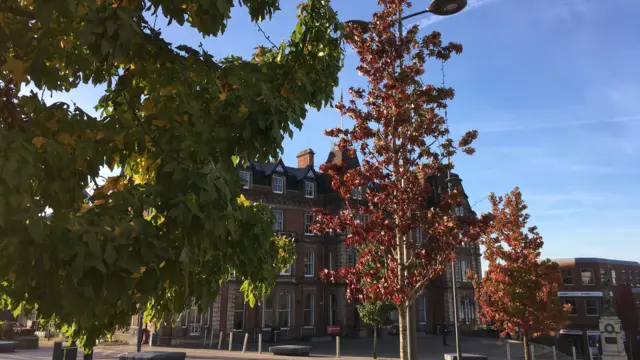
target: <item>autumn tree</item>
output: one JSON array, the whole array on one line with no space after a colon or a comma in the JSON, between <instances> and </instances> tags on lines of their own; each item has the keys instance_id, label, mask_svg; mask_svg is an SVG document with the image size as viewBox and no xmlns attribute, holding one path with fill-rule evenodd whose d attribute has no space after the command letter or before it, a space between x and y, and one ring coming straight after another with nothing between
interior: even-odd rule
<instances>
[{"instance_id":1,"label":"autumn tree","mask_svg":"<svg viewBox=\"0 0 640 360\"><path fill-rule=\"evenodd\" d=\"M479 315L484 322L491 323L497 329L504 328L504 333L514 334L519 333L523 336L525 360L531 359L529 341L533 336L550 331L560 325L570 309L561 304L558 294L558 288L561 280L558 264L549 260L540 258L543 241L535 226L528 227L529 215L525 212L528 206L524 203L520 190L516 187L512 192L501 198L492 193L489 197L491 205L490 224L484 228L480 243L486 247L484 255L489 267L481 280L477 274L473 275L476 299L481 309Z\"/></svg>"},{"instance_id":2,"label":"autumn tree","mask_svg":"<svg viewBox=\"0 0 640 360\"><path fill-rule=\"evenodd\" d=\"M37 308L38 315L61 325L90 352L96 340L118 325L128 324L131 315L144 308L155 319L181 312L193 304L203 306L212 301L231 272L246 280L242 288L251 304L274 284L278 270L291 262L288 241L274 236L269 209L242 199L236 167L238 161L266 161L279 155L284 137L300 127L309 108L319 109L331 102L342 64L341 25L328 0L310 0L299 5L298 22L289 39L277 45L259 46L251 58L232 56L217 59L205 49L167 42L155 24L164 21L192 29L194 37L223 36L234 5L245 7L254 23L259 24L279 9L279 0L141 0L4 0L0 5L0 249L0 306ZM44 103L43 91L79 93L83 84L105 92L95 106L98 113L64 102ZM116 172L116 176L102 177L104 167Z\"/></svg>"},{"instance_id":3,"label":"autumn tree","mask_svg":"<svg viewBox=\"0 0 640 360\"><path fill-rule=\"evenodd\" d=\"M455 216L455 209L465 204L457 178L448 176L453 167L448 160L459 150L472 155L471 144L477 135L476 131L467 132L456 144L451 138L446 120L439 112L454 95L453 88L424 84L421 80L427 61L437 65L462 51L461 44L444 43L438 31L420 39L418 26L413 26L401 34L395 32L402 9L412 4L406 0L380 0L381 10L373 15L373 21L367 26L349 26L347 40L361 58L357 71L369 80L366 88L353 87L349 89L350 99L348 103L340 101L335 108L356 122L351 129L338 128L325 131L327 135L337 139L337 147L351 156L360 156L360 167L350 168L343 162L326 163L320 168L333 177L332 186L344 201L344 208L337 213L316 212L317 220L315 231L322 233L329 230L345 234L345 245L358 250L357 265L340 268L335 272L323 271L322 277L331 281L339 279L347 282L347 300L363 302L377 301L396 304L400 317L401 359L408 359L407 311L428 282L441 275L452 259L454 250L468 239L473 227L463 227L472 218ZM364 201L352 200L352 191L363 195Z\"/></svg>"},{"instance_id":4,"label":"autumn tree","mask_svg":"<svg viewBox=\"0 0 640 360\"><path fill-rule=\"evenodd\" d=\"M637 351L638 319L638 309L634 295L630 284L622 284L617 287L615 295L615 310L622 323L622 327L625 333L627 341L627 351L631 359L635 359L638 358Z\"/></svg>"}]
</instances>

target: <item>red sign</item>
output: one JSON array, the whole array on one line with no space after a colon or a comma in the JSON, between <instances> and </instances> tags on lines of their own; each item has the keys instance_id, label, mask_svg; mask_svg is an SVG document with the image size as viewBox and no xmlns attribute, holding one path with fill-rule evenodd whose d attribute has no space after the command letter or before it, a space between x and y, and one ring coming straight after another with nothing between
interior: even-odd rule
<instances>
[{"instance_id":1,"label":"red sign","mask_svg":"<svg viewBox=\"0 0 640 360\"><path fill-rule=\"evenodd\" d=\"M327 334L330 335L338 335L340 334L341 326L339 325L329 325L327 328Z\"/></svg>"}]
</instances>

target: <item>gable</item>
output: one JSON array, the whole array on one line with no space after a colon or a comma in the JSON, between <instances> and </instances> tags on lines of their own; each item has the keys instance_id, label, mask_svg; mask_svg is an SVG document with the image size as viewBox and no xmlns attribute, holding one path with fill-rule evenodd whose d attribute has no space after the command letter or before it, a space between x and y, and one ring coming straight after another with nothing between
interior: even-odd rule
<instances>
[{"instance_id":1,"label":"gable","mask_svg":"<svg viewBox=\"0 0 640 360\"><path fill-rule=\"evenodd\" d=\"M306 176L306 177L311 178L315 178L315 174L314 174L313 170L309 170L309 171Z\"/></svg>"},{"instance_id":2,"label":"gable","mask_svg":"<svg viewBox=\"0 0 640 360\"><path fill-rule=\"evenodd\" d=\"M278 164L278 165L275 170L277 172L283 173L284 171L282 164Z\"/></svg>"}]
</instances>

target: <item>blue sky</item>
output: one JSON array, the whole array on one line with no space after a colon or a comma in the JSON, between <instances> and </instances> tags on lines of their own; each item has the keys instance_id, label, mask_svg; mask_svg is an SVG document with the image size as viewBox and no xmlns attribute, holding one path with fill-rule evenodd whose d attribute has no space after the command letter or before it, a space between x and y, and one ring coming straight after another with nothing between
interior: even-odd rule
<instances>
[{"instance_id":1,"label":"blue sky","mask_svg":"<svg viewBox=\"0 0 640 360\"><path fill-rule=\"evenodd\" d=\"M634 186L639 184L640 166L640 43L636 40L640 31L640 2L632 0L470 0L467 10L452 17L438 18L427 15L410 20L421 25L421 35L438 29L445 39L462 43L465 51L446 65L447 84L456 88L456 99L450 103L449 118L453 131L459 134L470 128L478 128L480 135L475 156L454 159L471 202L477 211L487 210L488 203L485 197L491 192L502 194L519 185L529 206L533 224L537 224L545 240L544 257L599 257L640 261L640 194ZM201 41L208 50L218 57L233 53L248 56L256 45L267 42L250 22L244 9L236 9L226 34L221 38L201 39L194 30L172 26L163 33L172 42L196 45ZM322 135L324 129L340 125L340 117L333 108L309 114L302 130L285 143L284 162L295 165L297 151L310 147L316 152L317 162L325 160L331 141ZM262 27L275 42L287 36L294 26L297 0L281 0L283 10ZM332 0L342 20L368 19L377 6L375 0ZM85 88L70 94L56 95L56 100L73 100L87 110L94 105L101 93L98 89ZM362 83L364 79L356 74L357 56L351 51L340 76L341 88ZM433 66L425 77L426 81L440 83L442 74ZM413 10L422 10L428 2L415 0Z\"/></svg>"}]
</instances>

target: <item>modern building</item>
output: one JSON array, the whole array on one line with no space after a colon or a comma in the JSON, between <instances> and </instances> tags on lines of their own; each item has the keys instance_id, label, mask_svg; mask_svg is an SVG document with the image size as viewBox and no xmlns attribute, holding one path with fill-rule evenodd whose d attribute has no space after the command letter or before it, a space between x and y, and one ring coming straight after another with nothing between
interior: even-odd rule
<instances>
[{"instance_id":1,"label":"modern building","mask_svg":"<svg viewBox=\"0 0 640 360\"><path fill-rule=\"evenodd\" d=\"M323 235L314 234L309 227L313 220L311 209L321 207L330 211L338 211L343 200L332 190L330 176L315 169L315 154L310 148L299 153L296 166L288 166L281 160L268 164L256 164L238 169L243 185L243 194L248 200L259 201L272 208L276 221L274 229L294 239L296 252L295 264L281 273L275 287L262 303L252 308L246 303L240 290L241 281L232 279L224 285L218 297L203 315L194 308L181 315L178 324L162 329L163 336L185 341L198 339L222 332L242 335L247 332L254 340L264 323L263 335L268 339L275 336L279 339L292 338L321 337L338 333L344 336L358 336L364 327L359 318L355 304L351 304L346 301L344 284L322 282L317 275L324 268L331 270L355 263L356 255L353 249L345 247L343 234ZM446 275L429 285L417 301L416 312L417 325L420 331L434 332L441 323L453 323L452 273L448 268ZM469 270L480 274L480 252L478 245L457 249L456 283L462 328L476 328L479 324L475 317L476 309L472 284L463 276ZM334 147L329 153L326 162L343 163L350 167L359 166L359 160ZM353 191L351 202L366 201L363 197L363 191ZM468 204L461 211L471 211ZM413 236L422 236L421 232L415 232ZM236 335L236 339L244 337Z\"/></svg>"},{"instance_id":2,"label":"modern building","mask_svg":"<svg viewBox=\"0 0 640 360\"><path fill-rule=\"evenodd\" d=\"M572 305L572 311L566 323L557 331L559 348L570 354L571 346L575 346L577 353L587 355L592 349L597 348L600 340L599 321L601 310L602 282L606 275L610 280L609 285L613 293L612 298L615 304L617 291L622 284L630 284L633 288L634 296L640 299L640 263L633 261L625 261L596 258L570 258L566 259L555 259L561 268L562 278L562 284L559 295L563 303Z\"/></svg>"}]
</instances>

